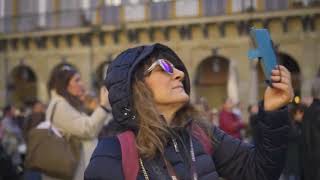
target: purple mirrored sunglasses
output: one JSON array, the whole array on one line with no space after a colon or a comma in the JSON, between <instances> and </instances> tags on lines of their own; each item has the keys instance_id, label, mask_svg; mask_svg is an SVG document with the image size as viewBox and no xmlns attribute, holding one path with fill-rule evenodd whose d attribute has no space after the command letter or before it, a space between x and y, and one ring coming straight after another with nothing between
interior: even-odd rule
<instances>
[{"instance_id":1,"label":"purple mirrored sunglasses","mask_svg":"<svg viewBox=\"0 0 320 180\"><path fill-rule=\"evenodd\" d=\"M159 65L162 69L164 71L170 75L172 75L174 70L173 67L174 69L174 65L170 62L167 60L163 59L159 59L157 60L153 63L151 65L145 72L145 75L147 75Z\"/></svg>"}]
</instances>

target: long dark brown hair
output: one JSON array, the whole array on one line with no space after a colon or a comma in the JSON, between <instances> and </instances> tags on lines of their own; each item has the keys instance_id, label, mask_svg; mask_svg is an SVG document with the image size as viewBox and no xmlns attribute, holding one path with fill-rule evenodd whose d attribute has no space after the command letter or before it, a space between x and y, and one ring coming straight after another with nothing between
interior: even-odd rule
<instances>
[{"instance_id":1,"label":"long dark brown hair","mask_svg":"<svg viewBox=\"0 0 320 180\"><path fill-rule=\"evenodd\" d=\"M148 88L144 81L144 72L155 60L160 58L164 58L172 62L178 62L171 58L174 56L167 55L160 52L155 52L137 69L134 75L133 82L133 104L134 110L137 116L138 124L139 128L136 139L137 146L139 153L142 157L150 159L154 157L157 152L164 153L165 145L167 144L167 140L170 135L170 128L168 124L163 120L156 108L156 107L151 90ZM191 118L194 124L195 123L200 127L212 138L211 126L210 122L206 119L205 113L199 111L188 101L176 114L171 124L175 127L185 127L188 122L187 120ZM179 65L173 64L177 67Z\"/></svg>"},{"instance_id":2,"label":"long dark brown hair","mask_svg":"<svg viewBox=\"0 0 320 180\"><path fill-rule=\"evenodd\" d=\"M77 69L72 65L68 63L62 63L57 65L56 65L52 71L51 72L49 80L47 84L47 90L50 97L51 95L50 91L54 90L59 95L65 98L69 104L73 106L75 108L80 111L83 111L83 104L79 98L71 94L67 91L67 87L70 81L74 75L79 73Z\"/></svg>"}]
</instances>

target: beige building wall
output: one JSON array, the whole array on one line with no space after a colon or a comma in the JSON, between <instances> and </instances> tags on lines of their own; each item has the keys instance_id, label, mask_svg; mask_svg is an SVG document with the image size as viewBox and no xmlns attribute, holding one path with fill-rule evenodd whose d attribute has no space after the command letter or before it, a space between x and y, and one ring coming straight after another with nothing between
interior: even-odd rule
<instances>
[{"instance_id":1,"label":"beige building wall","mask_svg":"<svg viewBox=\"0 0 320 180\"><path fill-rule=\"evenodd\" d=\"M220 36L218 25L213 23L208 25L208 38L203 37L201 23L192 27L192 39L181 39L178 26L170 26L169 31L169 40L165 40L161 28L155 28L154 41L150 40L147 32L148 28L139 33L139 43L130 43L124 30L120 31L119 43L114 43L112 31L106 31L105 39L105 45L100 45L97 35L92 37L92 46L85 46L80 43L76 30L72 39L72 45L70 48L63 37L59 39L59 47L55 48L50 38L47 43L47 48L43 49L38 49L32 40L29 51L22 48L14 50L9 48L6 54L0 54L0 74L4 78L5 70L5 63L4 59L8 58L8 70L10 74L12 69L22 63L28 66L33 70L37 77L37 90L39 99L44 101L48 100L46 89L46 85L50 72L53 67L64 59L68 62L73 64L79 69L86 84L90 87L92 74L97 68L101 64L110 56L114 57L122 51L128 48L147 43L148 44L158 42L165 44L172 48L181 58L185 63L189 71L192 83L199 64L206 58L212 56L212 50L218 47L218 54L236 63L238 69L239 87L239 93L240 101L247 105L249 101L250 75L249 61L247 57L247 52L250 47L249 37L245 35L239 35L236 22L225 23L225 36ZM316 20L315 31L303 31L301 19L297 18L288 20L288 31L284 32L281 19L277 19L269 21L269 29L274 42L279 45L279 51L287 54L294 58L300 67L302 76L302 96L310 96L311 81L315 76L320 67L320 20ZM5 105L5 78L0 84L0 106ZM256 26L261 26L261 22L255 22ZM22 46L20 43L18 47Z\"/></svg>"}]
</instances>

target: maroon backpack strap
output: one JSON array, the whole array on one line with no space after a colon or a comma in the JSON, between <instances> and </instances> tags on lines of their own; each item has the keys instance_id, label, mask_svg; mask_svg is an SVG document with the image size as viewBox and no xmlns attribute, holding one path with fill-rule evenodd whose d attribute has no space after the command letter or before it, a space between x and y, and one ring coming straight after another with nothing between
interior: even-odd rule
<instances>
[{"instance_id":1,"label":"maroon backpack strap","mask_svg":"<svg viewBox=\"0 0 320 180\"><path fill-rule=\"evenodd\" d=\"M136 180L139 170L138 149L137 151L135 140L135 136L133 132L131 131L125 131L125 132L118 134L117 137L119 139L121 147L122 159L122 166L125 180Z\"/></svg>"},{"instance_id":2,"label":"maroon backpack strap","mask_svg":"<svg viewBox=\"0 0 320 180\"><path fill-rule=\"evenodd\" d=\"M213 146L210 138L209 137L202 128L200 128L197 124L193 123L192 123L192 134L202 145L204 149L207 154L212 155L213 153Z\"/></svg>"}]
</instances>

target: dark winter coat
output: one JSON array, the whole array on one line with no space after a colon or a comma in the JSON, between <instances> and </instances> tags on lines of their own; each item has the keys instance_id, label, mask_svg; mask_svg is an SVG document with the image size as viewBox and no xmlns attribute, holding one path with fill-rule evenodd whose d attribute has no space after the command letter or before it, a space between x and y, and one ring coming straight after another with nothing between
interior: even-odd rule
<instances>
[{"instance_id":1,"label":"dark winter coat","mask_svg":"<svg viewBox=\"0 0 320 180\"><path fill-rule=\"evenodd\" d=\"M11 160L11 158L5 151L5 150L1 144L0 142L0 180L20 180L18 167L14 166Z\"/></svg>"},{"instance_id":2,"label":"dark winter coat","mask_svg":"<svg viewBox=\"0 0 320 180\"><path fill-rule=\"evenodd\" d=\"M285 109L277 112L264 112L262 109L257 116L255 128L257 133L256 136L257 142L255 146L245 143L226 134L222 131L215 127L212 130L214 136L218 142L214 146L214 152L212 156L207 155L200 144L194 137L193 140L195 148L196 161L195 165L198 174L199 180L218 180L218 176L224 177L229 180L277 180L283 168L287 144L288 122L288 113ZM119 142L116 137L101 139L96 149L86 170L85 175L85 180L124 180L121 159L121 150ZM179 179L186 180L191 178L190 173L190 166L188 152L189 152L187 127L183 130L176 130L176 135L180 137L178 142L180 151L175 153L172 143L168 143L165 152L165 157L172 165ZM151 161L145 161L145 165L150 179L155 180L170 179L163 161L159 156ZM144 179L140 169L138 180Z\"/></svg>"},{"instance_id":3,"label":"dark winter coat","mask_svg":"<svg viewBox=\"0 0 320 180\"><path fill-rule=\"evenodd\" d=\"M283 173L287 175L293 175L301 177L302 171L302 149L303 145L302 142L303 142L302 137L302 127L301 123L297 122L292 122L290 128L288 135L288 148L286 156L286 161L284 171Z\"/></svg>"},{"instance_id":4,"label":"dark winter coat","mask_svg":"<svg viewBox=\"0 0 320 180\"><path fill-rule=\"evenodd\" d=\"M303 129L304 143L305 143L303 147L304 148L303 153L304 167L303 165L304 171L304 179L307 180L316 180L320 179L320 100L318 99L314 99L314 100L310 107L305 110L303 121Z\"/></svg>"}]
</instances>

